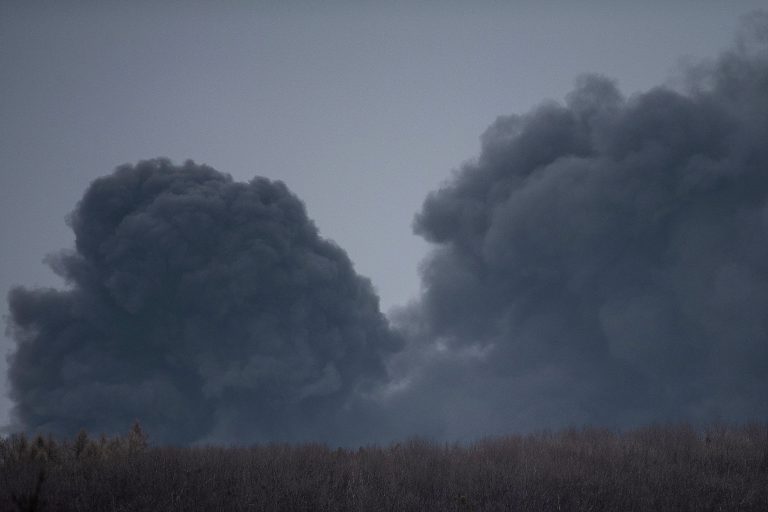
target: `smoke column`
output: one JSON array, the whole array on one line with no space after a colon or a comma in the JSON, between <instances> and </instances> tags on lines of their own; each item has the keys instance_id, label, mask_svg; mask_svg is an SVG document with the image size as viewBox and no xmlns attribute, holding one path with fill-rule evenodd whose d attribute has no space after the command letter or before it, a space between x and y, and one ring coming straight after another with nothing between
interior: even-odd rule
<instances>
[{"instance_id":1,"label":"smoke column","mask_svg":"<svg viewBox=\"0 0 768 512\"><path fill-rule=\"evenodd\" d=\"M411 425L451 439L575 424L626 426L657 420L709 421L718 418L736 421L768 418L768 97L768 14L756 13L749 17L736 45L717 60L688 70L684 88L659 87L626 99L611 80L598 76L583 76L563 103L548 102L526 114L500 117L483 133L481 155L466 164L441 188L428 196L414 223L416 233L435 245L422 267L423 297L399 313L398 324L412 341L395 366L392 403L422 416Z\"/></svg>"},{"instance_id":2,"label":"smoke column","mask_svg":"<svg viewBox=\"0 0 768 512\"><path fill-rule=\"evenodd\" d=\"M166 160L152 160L121 168L91 184L69 220L76 237L75 249L52 256L49 264L70 284L66 290L16 288L10 293L11 331L18 345L10 366L14 419L24 429L70 435L81 427L106 434L125 430L132 420L139 419L157 442L184 443L204 439L235 441L342 439L358 436L362 420L350 412L357 397L387 377L383 358L400 345L378 308L378 300L369 281L356 275L345 251L319 236L303 205L282 183L260 178L241 184L209 167L188 163L176 167Z\"/></svg>"},{"instance_id":3,"label":"smoke column","mask_svg":"<svg viewBox=\"0 0 768 512\"><path fill-rule=\"evenodd\" d=\"M734 46L717 59L686 70L684 86L663 86L626 98L609 78L583 76L563 103L547 102L527 114L499 117L482 136L480 156L464 164L442 188L428 195L413 224L416 232L434 245L421 267L422 296L393 314L391 330L369 281L356 275L344 251L319 236L300 201L281 183L261 178L242 184L208 167L157 160L122 167L91 185L69 219L76 238L75 249L52 256L48 262L70 285L64 290L15 288L10 295L10 330L18 345L9 366L15 421L20 429L70 434L81 427L112 434L138 418L160 442L314 440L348 443L384 441L416 434L451 440L570 425L630 426L655 421L766 420L768 411L768 14L749 16Z\"/></svg>"}]
</instances>

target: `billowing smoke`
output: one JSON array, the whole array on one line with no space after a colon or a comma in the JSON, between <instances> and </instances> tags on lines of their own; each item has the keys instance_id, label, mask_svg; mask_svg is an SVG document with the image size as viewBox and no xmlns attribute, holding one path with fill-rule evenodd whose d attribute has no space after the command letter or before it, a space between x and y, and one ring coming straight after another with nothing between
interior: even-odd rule
<instances>
[{"instance_id":1,"label":"billowing smoke","mask_svg":"<svg viewBox=\"0 0 768 512\"><path fill-rule=\"evenodd\" d=\"M528 114L499 117L483 135L480 157L465 164L443 188L429 195L415 221L415 231L435 245L422 267L423 297L399 315L398 323L415 341L395 367L402 379L391 386L399 407L432 412L412 424L450 438L585 423L620 426L656 420L740 420L768 418L768 14L753 14L734 48L716 61L687 70L684 87L660 87L626 99L611 81L599 76L582 77L564 103L545 103Z\"/></svg>"},{"instance_id":2,"label":"billowing smoke","mask_svg":"<svg viewBox=\"0 0 768 512\"><path fill-rule=\"evenodd\" d=\"M482 137L481 155L463 166L443 188L429 195L415 221L415 230L435 246L422 265L422 296L392 316L399 330L391 331L369 282L356 275L344 251L319 236L299 200L281 183L260 179L240 184L208 167L157 160L124 167L93 183L71 217L77 248L50 258L53 268L70 283L66 290L14 289L10 296L11 330L18 347L9 367L15 420L25 429L69 433L81 427L113 433L139 418L159 441L231 440L384 440L416 434L453 439L574 424L633 425L658 420L766 419L768 407L768 13L752 15L736 46L717 60L688 70L683 87L663 86L626 99L608 78L584 76L563 103L547 103L527 114L499 118Z\"/></svg>"},{"instance_id":3,"label":"billowing smoke","mask_svg":"<svg viewBox=\"0 0 768 512\"><path fill-rule=\"evenodd\" d=\"M400 345L379 309L378 300L369 281L357 275L344 251L319 236L302 203L281 183L259 178L241 184L211 168L190 162L178 167L163 159L118 168L113 174L94 181L68 220L76 236L76 249L50 257L50 266L70 284L66 290L16 288L9 294L11 331L18 345L9 367L15 420L25 429L68 434L84 426L95 433L124 431L133 419L141 420L155 440L178 443L206 440L244 441L355 438L365 419L355 415L355 401L386 378L385 356Z\"/></svg>"}]
</instances>

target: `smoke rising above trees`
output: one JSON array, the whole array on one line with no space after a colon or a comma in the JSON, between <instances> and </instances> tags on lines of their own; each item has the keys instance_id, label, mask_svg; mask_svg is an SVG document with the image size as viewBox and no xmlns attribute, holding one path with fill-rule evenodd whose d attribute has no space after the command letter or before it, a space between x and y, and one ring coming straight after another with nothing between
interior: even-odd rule
<instances>
[{"instance_id":1,"label":"smoke rising above trees","mask_svg":"<svg viewBox=\"0 0 768 512\"><path fill-rule=\"evenodd\" d=\"M414 231L434 245L421 267L422 296L385 319L369 281L357 275L343 250L319 236L300 201L281 183L261 178L242 184L208 167L154 160L123 167L93 183L69 219L76 236L75 250L50 257L50 264L70 285L63 290L17 288L10 294L10 326L18 347L9 368L15 419L23 429L70 433L81 427L115 433L138 417L155 439L188 442L207 439L373 441L416 434L453 439L574 424L625 426L665 420L765 419L768 406L768 176L768 13L751 16L733 47L718 58L686 70L682 87L661 86L628 98L606 77L585 74L563 103L547 102L525 114L499 117L482 136L480 156L464 164L444 186L427 197L414 222Z\"/></svg>"},{"instance_id":2,"label":"smoke rising above trees","mask_svg":"<svg viewBox=\"0 0 768 512\"><path fill-rule=\"evenodd\" d=\"M735 47L713 62L688 70L685 90L660 87L625 99L611 80L593 75L581 77L564 103L545 103L527 114L500 117L483 133L480 157L465 164L444 187L430 194L414 222L415 231L435 245L422 267L423 297L400 321L416 340L410 355L422 362L401 361L401 372L426 389L440 389L434 411L445 411L435 427L450 437L583 423L622 426L657 420L759 419L768 416L768 323L768 55L768 14L750 18Z\"/></svg>"},{"instance_id":3,"label":"smoke rising above trees","mask_svg":"<svg viewBox=\"0 0 768 512\"><path fill-rule=\"evenodd\" d=\"M155 438L176 442L192 441L209 436L251 440L300 439L334 426L335 416L356 393L365 391L386 376L383 356L398 348L398 338L390 331L369 281L357 275L343 250L320 237L300 201L281 183L259 178L241 184L210 168L189 162L178 167L163 159L123 167L91 184L69 220L76 237L75 250L51 256L50 264L70 284L67 290L12 290L10 301L13 330L18 346L10 371L16 418L27 428L71 433L84 426L96 431L118 432L133 418L140 418Z\"/></svg>"}]
</instances>

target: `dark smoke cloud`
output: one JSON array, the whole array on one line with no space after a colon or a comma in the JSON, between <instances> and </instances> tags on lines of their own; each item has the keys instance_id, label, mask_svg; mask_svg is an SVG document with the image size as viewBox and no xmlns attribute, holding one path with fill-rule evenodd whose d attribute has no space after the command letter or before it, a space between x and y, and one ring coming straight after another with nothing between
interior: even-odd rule
<instances>
[{"instance_id":1,"label":"dark smoke cloud","mask_svg":"<svg viewBox=\"0 0 768 512\"><path fill-rule=\"evenodd\" d=\"M423 295L419 302L399 313L398 323L414 342L393 367L401 379L392 385L392 406L432 412L412 424L450 438L583 423L623 426L654 420L739 420L768 418L768 13L751 15L736 47L714 62L688 70L682 91L663 86L626 99L611 81L599 76L583 76L563 104L549 102L524 115L501 117L483 134L481 156L463 166L446 186L428 196L414 223L415 231L436 246L422 266Z\"/></svg>"},{"instance_id":2,"label":"dark smoke cloud","mask_svg":"<svg viewBox=\"0 0 768 512\"><path fill-rule=\"evenodd\" d=\"M66 290L16 288L9 294L11 330L18 346L9 366L15 421L25 429L70 434L80 428L109 433L122 430L138 418L157 441L181 443L204 439L239 441L355 438L364 420L354 414L355 401L386 378L384 356L398 348L398 338L390 331L369 281L357 275L343 249L319 237L301 202L282 183L260 178L241 184L211 168L190 162L178 167L163 159L118 168L114 173L93 182L69 219L76 238L75 250L52 256L49 263L70 284Z\"/></svg>"},{"instance_id":3,"label":"dark smoke cloud","mask_svg":"<svg viewBox=\"0 0 768 512\"><path fill-rule=\"evenodd\" d=\"M656 420L766 419L768 415L768 45L768 13L752 15L734 48L715 61L687 70L684 87L660 87L626 99L609 79L585 75L563 104L549 102L525 115L501 117L483 134L481 156L463 166L443 188L429 195L415 221L415 230L435 246L421 267L423 296L392 315L399 331L391 332L369 282L356 275L344 251L319 237L299 200L280 183L258 178L245 185L204 166L156 160L122 168L92 184L70 219L76 236L76 250L51 257L52 267L70 283L66 290L12 290L10 326L18 347L9 367L15 420L25 429L69 433L82 427L105 432L121 431L137 417L157 440L174 442L275 440L380 441L416 434L453 439L574 424L625 426Z\"/></svg>"}]
</instances>

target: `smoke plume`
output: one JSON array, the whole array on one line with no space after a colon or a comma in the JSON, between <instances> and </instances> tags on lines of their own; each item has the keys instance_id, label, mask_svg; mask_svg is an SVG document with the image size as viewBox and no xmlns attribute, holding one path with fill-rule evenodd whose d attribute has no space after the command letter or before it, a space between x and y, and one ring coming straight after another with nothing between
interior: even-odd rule
<instances>
[{"instance_id":1,"label":"smoke plume","mask_svg":"<svg viewBox=\"0 0 768 512\"><path fill-rule=\"evenodd\" d=\"M422 295L393 314L391 330L369 282L357 275L343 250L319 237L301 202L281 183L259 178L243 184L204 166L155 160L124 167L92 184L70 218L76 249L50 257L50 264L70 285L64 290L16 288L10 294L10 328L18 346L9 366L15 421L25 429L70 434L81 427L112 434L139 418L158 441L270 440L381 441L416 434L458 440L493 434L578 424L625 426L654 421L764 420L768 415L768 46L768 13L751 15L733 48L717 59L686 70L683 86L662 86L626 99L609 78L584 75L563 103L547 102L527 114L499 117L483 135L480 156L462 166L444 187L428 195L413 226L434 247L421 267Z\"/></svg>"},{"instance_id":2,"label":"smoke plume","mask_svg":"<svg viewBox=\"0 0 768 512\"><path fill-rule=\"evenodd\" d=\"M414 223L415 231L435 246L421 268L423 295L417 303L399 312L398 323L413 341L395 367L400 380L395 404L410 411L432 411L413 424L449 438L586 423L619 426L658 420L766 419L768 413L768 116L768 13L750 17L735 47L715 61L687 70L685 85L675 89L666 85L625 99L611 80L598 76L583 76L563 103L547 102L527 114L499 117L483 135L480 157L465 164L447 184L428 196Z\"/></svg>"},{"instance_id":3,"label":"smoke plume","mask_svg":"<svg viewBox=\"0 0 768 512\"><path fill-rule=\"evenodd\" d=\"M118 168L115 172L92 183L68 220L76 236L75 249L50 257L51 267L70 284L66 290L16 288L10 293L11 331L18 345L9 367L15 420L28 430L70 434L83 426L94 432L122 432L133 419L141 420L155 440L178 443L207 439L240 441L353 438L360 419L350 413L357 396L366 393L386 377L384 356L398 348L398 338L390 331L370 282L356 274L344 250L319 236L302 203L281 183L259 178L241 184L211 168L189 162L179 167L161 159Z\"/></svg>"}]
</instances>

